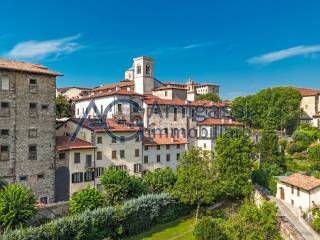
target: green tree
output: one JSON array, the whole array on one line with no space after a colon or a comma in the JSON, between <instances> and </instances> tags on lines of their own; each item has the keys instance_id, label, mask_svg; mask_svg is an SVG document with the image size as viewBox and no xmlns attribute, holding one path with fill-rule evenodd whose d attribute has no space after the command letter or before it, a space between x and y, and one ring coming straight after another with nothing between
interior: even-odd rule
<instances>
[{"instance_id":1,"label":"green tree","mask_svg":"<svg viewBox=\"0 0 320 240\"><path fill-rule=\"evenodd\" d=\"M280 150L279 140L275 130L269 128L265 128L262 133L262 136L260 141L258 144L258 148L260 153L261 163L264 164L278 164L279 166L283 165L283 160L282 162L283 157Z\"/></svg>"},{"instance_id":2,"label":"green tree","mask_svg":"<svg viewBox=\"0 0 320 240\"><path fill-rule=\"evenodd\" d=\"M269 202L265 201L260 207L256 207L254 203L246 202L242 205L238 213L230 218L225 222L225 230L227 235L230 240L246 239L247 240L263 240L267 239L270 240L277 239L281 239L279 233L277 226L277 208L274 203Z\"/></svg>"},{"instance_id":3,"label":"green tree","mask_svg":"<svg viewBox=\"0 0 320 240\"><path fill-rule=\"evenodd\" d=\"M320 170L320 144L319 144L309 147L308 152L308 159L312 162L313 168L313 169L318 170Z\"/></svg>"},{"instance_id":4,"label":"green tree","mask_svg":"<svg viewBox=\"0 0 320 240\"><path fill-rule=\"evenodd\" d=\"M80 213L88 209L93 210L103 206L103 201L104 201L102 193L100 193L97 189L89 187L86 188L74 194L71 199L69 203L70 207L70 211L73 213Z\"/></svg>"},{"instance_id":5,"label":"green tree","mask_svg":"<svg viewBox=\"0 0 320 240\"><path fill-rule=\"evenodd\" d=\"M246 196L252 192L251 176L253 169L253 165L252 156L254 152L253 149L253 143L249 138L241 129L231 129L217 140L216 149L216 155L215 163L216 169L218 173L218 179L220 184L223 189L225 195L230 198L241 197Z\"/></svg>"},{"instance_id":6,"label":"green tree","mask_svg":"<svg viewBox=\"0 0 320 240\"><path fill-rule=\"evenodd\" d=\"M239 97L234 100L232 104L232 109L231 113L234 118L248 125L253 128L257 128L261 129L264 128L266 122L270 119L274 120L274 129L279 130L283 130L285 129L289 132L293 132L297 125L300 117L301 112L300 105L301 100L301 96L299 92L291 88L285 87L275 87L262 90L255 95L251 95L244 97Z\"/></svg>"},{"instance_id":7,"label":"green tree","mask_svg":"<svg viewBox=\"0 0 320 240\"><path fill-rule=\"evenodd\" d=\"M206 93L208 94L198 95L196 96L196 100L206 100L216 102L221 102L221 100L219 96L217 94L213 93Z\"/></svg>"},{"instance_id":8,"label":"green tree","mask_svg":"<svg viewBox=\"0 0 320 240\"><path fill-rule=\"evenodd\" d=\"M6 229L10 229L18 227L24 225L26 221L35 216L36 212L36 201L35 197L32 193L31 189L25 187L17 184L8 184L4 188L0 190L0 224L1 228Z\"/></svg>"},{"instance_id":9,"label":"green tree","mask_svg":"<svg viewBox=\"0 0 320 240\"><path fill-rule=\"evenodd\" d=\"M224 232L223 223L222 219L220 219L209 217L202 217L197 223L194 228L193 232L193 236L194 236L196 240L226 240L228 239L225 233Z\"/></svg>"},{"instance_id":10,"label":"green tree","mask_svg":"<svg viewBox=\"0 0 320 240\"><path fill-rule=\"evenodd\" d=\"M101 182L104 186L105 190L105 196L107 204L119 204L128 199L137 197L145 193L145 187L140 178L134 176L130 176L126 171L121 170L114 167L109 167L104 173L101 178Z\"/></svg>"},{"instance_id":11,"label":"green tree","mask_svg":"<svg viewBox=\"0 0 320 240\"><path fill-rule=\"evenodd\" d=\"M162 168L164 169L160 169L153 172L149 172L143 177L143 181L146 185L150 193L156 193L167 192L171 190L175 183L177 179L177 178L176 174L169 168Z\"/></svg>"},{"instance_id":12,"label":"green tree","mask_svg":"<svg viewBox=\"0 0 320 240\"><path fill-rule=\"evenodd\" d=\"M55 103L56 105L56 117L58 118L71 117L71 105L65 96L64 96L60 94L56 97Z\"/></svg>"},{"instance_id":13,"label":"green tree","mask_svg":"<svg viewBox=\"0 0 320 240\"><path fill-rule=\"evenodd\" d=\"M217 185L216 174L212 166L212 162L213 160L211 152L206 151L196 148L194 148L186 152L185 152L179 160L177 171L177 180L172 190L172 194L182 202L188 204L197 205L196 216L198 220L199 210L202 204L208 204L213 203L217 196L217 191L218 187Z\"/></svg>"}]
</instances>

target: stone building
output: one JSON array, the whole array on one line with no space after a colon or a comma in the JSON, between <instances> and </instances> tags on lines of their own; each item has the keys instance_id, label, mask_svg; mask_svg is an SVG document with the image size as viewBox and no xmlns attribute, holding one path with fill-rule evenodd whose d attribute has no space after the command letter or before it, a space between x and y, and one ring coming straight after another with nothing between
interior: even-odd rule
<instances>
[{"instance_id":1,"label":"stone building","mask_svg":"<svg viewBox=\"0 0 320 240\"><path fill-rule=\"evenodd\" d=\"M55 165L55 105L56 83L56 78L62 74L51 71L42 65L6 60L0 60L0 177L9 183L16 182L30 187L40 201L44 203L50 203L54 201Z\"/></svg>"},{"instance_id":2,"label":"stone building","mask_svg":"<svg viewBox=\"0 0 320 240\"><path fill-rule=\"evenodd\" d=\"M302 99L301 104L301 108L303 111L301 118L301 122L304 123L308 123L315 127L316 127L320 128L320 90L314 89L299 88L293 87L293 89L295 89L301 93Z\"/></svg>"}]
</instances>

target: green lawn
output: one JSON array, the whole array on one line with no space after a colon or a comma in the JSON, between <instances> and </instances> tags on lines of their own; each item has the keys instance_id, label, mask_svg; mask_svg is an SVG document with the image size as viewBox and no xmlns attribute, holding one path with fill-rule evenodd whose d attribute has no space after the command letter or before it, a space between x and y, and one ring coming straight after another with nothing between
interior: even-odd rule
<instances>
[{"instance_id":1,"label":"green lawn","mask_svg":"<svg viewBox=\"0 0 320 240\"><path fill-rule=\"evenodd\" d=\"M148 231L142 234L126 239L127 240L193 240L192 233L195 222L195 218L194 217L190 217L188 218L182 218L169 223L164 224L155 226L155 227Z\"/></svg>"}]
</instances>

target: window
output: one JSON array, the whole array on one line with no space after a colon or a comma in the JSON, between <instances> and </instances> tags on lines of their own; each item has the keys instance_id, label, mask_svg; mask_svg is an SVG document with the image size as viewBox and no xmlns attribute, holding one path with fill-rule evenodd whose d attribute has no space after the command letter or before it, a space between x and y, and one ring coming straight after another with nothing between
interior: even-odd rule
<instances>
[{"instance_id":1,"label":"window","mask_svg":"<svg viewBox=\"0 0 320 240\"><path fill-rule=\"evenodd\" d=\"M50 105L45 104L42 104L41 106L41 110L48 110L49 106Z\"/></svg>"},{"instance_id":2,"label":"window","mask_svg":"<svg viewBox=\"0 0 320 240\"><path fill-rule=\"evenodd\" d=\"M182 111L182 118L185 118L186 112L185 108L183 106Z\"/></svg>"},{"instance_id":3,"label":"window","mask_svg":"<svg viewBox=\"0 0 320 240\"><path fill-rule=\"evenodd\" d=\"M114 167L117 169L119 169L125 171L127 170L127 166L125 165L119 165Z\"/></svg>"},{"instance_id":4,"label":"window","mask_svg":"<svg viewBox=\"0 0 320 240\"><path fill-rule=\"evenodd\" d=\"M26 176L20 176L19 179L21 181L25 181L29 178Z\"/></svg>"},{"instance_id":5,"label":"window","mask_svg":"<svg viewBox=\"0 0 320 240\"><path fill-rule=\"evenodd\" d=\"M165 89L165 96L167 96L167 91Z\"/></svg>"},{"instance_id":6,"label":"window","mask_svg":"<svg viewBox=\"0 0 320 240\"><path fill-rule=\"evenodd\" d=\"M207 144L206 146L206 143L204 143L203 148L206 148Z\"/></svg>"},{"instance_id":7,"label":"window","mask_svg":"<svg viewBox=\"0 0 320 240\"><path fill-rule=\"evenodd\" d=\"M97 167L95 170L95 176L98 177L102 176L103 172L104 172L104 168L102 167Z\"/></svg>"},{"instance_id":8,"label":"window","mask_svg":"<svg viewBox=\"0 0 320 240\"><path fill-rule=\"evenodd\" d=\"M9 146L5 145L1 145L3 146L0 146L0 161L8 161L9 159Z\"/></svg>"},{"instance_id":9,"label":"window","mask_svg":"<svg viewBox=\"0 0 320 240\"><path fill-rule=\"evenodd\" d=\"M97 137L97 142L98 144L102 144L102 137Z\"/></svg>"},{"instance_id":10,"label":"window","mask_svg":"<svg viewBox=\"0 0 320 240\"><path fill-rule=\"evenodd\" d=\"M28 132L28 137L31 138L36 138L37 136L37 129L29 129Z\"/></svg>"},{"instance_id":11,"label":"window","mask_svg":"<svg viewBox=\"0 0 320 240\"><path fill-rule=\"evenodd\" d=\"M180 149L180 144L177 144L176 147L178 149Z\"/></svg>"},{"instance_id":12,"label":"window","mask_svg":"<svg viewBox=\"0 0 320 240\"><path fill-rule=\"evenodd\" d=\"M137 74L141 74L141 65L139 63L137 66Z\"/></svg>"},{"instance_id":13,"label":"window","mask_svg":"<svg viewBox=\"0 0 320 240\"><path fill-rule=\"evenodd\" d=\"M295 187L291 186L291 194L294 194L294 188Z\"/></svg>"},{"instance_id":14,"label":"window","mask_svg":"<svg viewBox=\"0 0 320 240\"><path fill-rule=\"evenodd\" d=\"M37 80L35 79L30 79L29 81L30 85L36 85L37 84Z\"/></svg>"},{"instance_id":15,"label":"window","mask_svg":"<svg viewBox=\"0 0 320 240\"><path fill-rule=\"evenodd\" d=\"M294 200L291 200L291 205L295 206L294 205Z\"/></svg>"},{"instance_id":16,"label":"window","mask_svg":"<svg viewBox=\"0 0 320 240\"><path fill-rule=\"evenodd\" d=\"M6 117L10 115L9 102L1 102L0 107L0 116Z\"/></svg>"},{"instance_id":17,"label":"window","mask_svg":"<svg viewBox=\"0 0 320 240\"><path fill-rule=\"evenodd\" d=\"M29 145L29 160L37 160L37 145Z\"/></svg>"},{"instance_id":18,"label":"window","mask_svg":"<svg viewBox=\"0 0 320 240\"><path fill-rule=\"evenodd\" d=\"M157 150L160 150L161 146L159 145L157 145Z\"/></svg>"},{"instance_id":19,"label":"window","mask_svg":"<svg viewBox=\"0 0 320 240\"><path fill-rule=\"evenodd\" d=\"M135 138L135 140L136 142L140 142L140 135L138 133Z\"/></svg>"},{"instance_id":20,"label":"window","mask_svg":"<svg viewBox=\"0 0 320 240\"><path fill-rule=\"evenodd\" d=\"M1 108L9 108L9 102L1 102Z\"/></svg>"},{"instance_id":21,"label":"window","mask_svg":"<svg viewBox=\"0 0 320 240\"><path fill-rule=\"evenodd\" d=\"M43 204L47 204L48 202L48 197L44 196L45 197L41 197L39 200L40 203Z\"/></svg>"},{"instance_id":22,"label":"window","mask_svg":"<svg viewBox=\"0 0 320 240\"><path fill-rule=\"evenodd\" d=\"M167 154L166 156L166 160L167 162L170 161L170 154Z\"/></svg>"},{"instance_id":23,"label":"window","mask_svg":"<svg viewBox=\"0 0 320 240\"><path fill-rule=\"evenodd\" d=\"M148 156L144 156L144 163L148 163Z\"/></svg>"},{"instance_id":24,"label":"window","mask_svg":"<svg viewBox=\"0 0 320 240\"><path fill-rule=\"evenodd\" d=\"M29 103L29 108L32 109L36 109L37 107L37 103Z\"/></svg>"},{"instance_id":25,"label":"window","mask_svg":"<svg viewBox=\"0 0 320 240\"><path fill-rule=\"evenodd\" d=\"M83 173L79 172L75 173L73 173L72 176L72 183L78 183L83 182Z\"/></svg>"},{"instance_id":26,"label":"window","mask_svg":"<svg viewBox=\"0 0 320 240\"><path fill-rule=\"evenodd\" d=\"M118 113L120 113L121 115L122 111L122 104L119 104L117 105Z\"/></svg>"},{"instance_id":27,"label":"window","mask_svg":"<svg viewBox=\"0 0 320 240\"><path fill-rule=\"evenodd\" d=\"M177 121L177 108L174 108L174 121Z\"/></svg>"},{"instance_id":28,"label":"window","mask_svg":"<svg viewBox=\"0 0 320 240\"><path fill-rule=\"evenodd\" d=\"M125 151L124 150L120 150L120 158L125 158Z\"/></svg>"},{"instance_id":29,"label":"window","mask_svg":"<svg viewBox=\"0 0 320 240\"><path fill-rule=\"evenodd\" d=\"M139 149L135 149L135 157L139 157L140 153Z\"/></svg>"},{"instance_id":30,"label":"window","mask_svg":"<svg viewBox=\"0 0 320 240\"><path fill-rule=\"evenodd\" d=\"M79 111L80 109L78 107L77 111L77 115L79 115Z\"/></svg>"},{"instance_id":31,"label":"window","mask_svg":"<svg viewBox=\"0 0 320 240\"><path fill-rule=\"evenodd\" d=\"M74 162L75 164L79 164L80 162L80 156L81 156L79 152L75 153L74 154Z\"/></svg>"},{"instance_id":32,"label":"window","mask_svg":"<svg viewBox=\"0 0 320 240\"><path fill-rule=\"evenodd\" d=\"M180 157L180 153L177 153L176 156L176 160L179 160Z\"/></svg>"},{"instance_id":33,"label":"window","mask_svg":"<svg viewBox=\"0 0 320 240\"><path fill-rule=\"evenodd\" d=\"M116 137L112 136L112 143L117 143L117 141Z\"/></svg>"},{"instance_id":34,"label":"window","mask_svg":"<svg viewBox=\"0 0 320 240\"><path fill-rule=\"evenodd\" d=\"M116 159L117 157L117 153L114 149L114 151L112 151L112 159Z\"/></svg>"},{"instance_id":35,"label":"window","mask_svg":"<svg viewBox=\"0 0 320 240\"><path fill-rule=\"evenodd\" d=\"M5 137L9 136L9 129L1 129L0 131L0 135L1 137Z\"/></svg>"},{"instance_id":36,"label":"window","mask_svg":"<svg viewBox=\"0 0 320 240\"><path fill-rule=\"evenodd\" d=\"M300 188L297 187L297 196L300 196Z\"/></svg>"},{"instance_id":37,"label":"window","mask_svg":"<svg viewBox=\"0 0 320 240\"><path fill-rule=\"evenodd\" d=\"M59 159L61 160L65 160L66 156L66 153L62 152L64 153L59 153Z\"/></svg>"},{"instance_id":38,"label":"window","mask_svg":"<svg viewBox=\"0 0 320 240\"><path fill-rule=\"evenodd\" d=\"M1 76L3 77L0 77L0 90L2 90L6 91L10 90L9 78L5 76Z\"/></svg>"},{"instance_id":39,"label":"window","mask_svg":"<svg viewBox=\"0 0 320 240\"><path fill-rule=\"evenodd\" d=\"M37 179L43 179L44 178L44 174L38 174L37 177Z\"/></svg>"},{"instance_id":40,"label":"window","mask_svg":"<svg viewBox=\"0 0 320 240\"><path fill-rule=\"evenodd\" d=\"M84 173L84 180L85 182L89 181L93 181L94 179L94 172L92 171L88 171Z\"/></svg>"},{"instance_id":41,"label":"window","mask_svg":"<svg viewBox=\"0 0 320 240\"><path fill-rule=\"evenodd\" d=\"M157 155L157 162L161 162L161 155Z\"/></svg>"},{"instance_id":42,"label":"window","mask_svg":"<svg viewBox=\"0 0 320 240\"><path fill-rule=\"evenodd\" d=\"M148 150L148 146L144 146L144 150L147 151Z\"/></svg>"},{"instance_id":43,"label":"window","mask_svg":"<svg viewBox=\"0 0 320 240\"><path fill-rule=\"evenodd\" d=\"M97 151L97 160L102 160L102 152L101 151Z\"/></svg>"},{"instance_id":44,"label":"window","mask_svg":"<svg viewBox=\"0 0 320 240\"><path fill-rule=\"evenodd\" d=\"M151 70L150 65L147 64L146 67L146 74L149 75L150 73L150 68Z\"/></svg>"},{"instance_id":45,"label":"window","mask_svg":"<svg viewBox=\"0 0 320 240\"><path fill-rule=\"evenodd\" d=\"M91 168L92 166L92 155L88 154L87 153L86 158L85 167L87 168Z\"/></svg>"},{"instance_id":46,"label":"window","mask_svg":"<svg viewBox=\"0 0 320 240\"><path fill-rule=\"evenodd\" d=\"M167 144L166 147L166 149L170 149L170 145Z\"/></svg>"},{"instance_id":47,"label":"window","mask_svg":"<svg viewBox=\"0 0 320 240\"><path fill-rule=\"evenodd\" d=\"M29 103L29 116L32 117L36 117L37 115L37 103L31 102L33 103Z\"/></svg>"},{"instance_id":48,"label":"window","mask_svg":"<svg viewBox=\"0 0 320 240\"><path fill-rule=\"evenodd\" d=\"M142 169L141 164L137 163L139 164L134 164L134 173L140 173L141 171L141 167Z\"/></svg>"},{"instance_id":49,"label":"window","mask_svg":"<svg viewBox=\"0 0 320 240\"><path fill-rule=\"evenodd\" d=\"M166 118L169 118L169 108L170 107L166 106Z\"/></svg>"},{"instance_id":50,"label":"window","mask_svg":"<svg viewBox=\"0 0 320 240\"><path fill-rule=\"evenodd\" d=\"M124 136L120 136L120 143L124 143L125 141L125 137Z\"/></svg>"}]
</instances>

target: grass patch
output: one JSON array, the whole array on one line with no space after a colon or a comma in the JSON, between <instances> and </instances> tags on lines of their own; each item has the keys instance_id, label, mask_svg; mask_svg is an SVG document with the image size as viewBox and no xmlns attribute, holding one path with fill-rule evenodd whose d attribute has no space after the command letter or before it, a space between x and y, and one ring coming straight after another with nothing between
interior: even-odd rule
<instances>
[{"instance_id":1,"label":"grass patch","mask_svg":"<svg viewBox=\"0 0 320 240\"><path fill-rule=\"evenodd\" d=\"M193 217L185 217L176 220L172 222L155 226L155 227L148 231L139 235L134 236L126 239L127 240L192 240L194 239L192 233L195 222L195 218Z\"/></svg>"}]
</instances>

